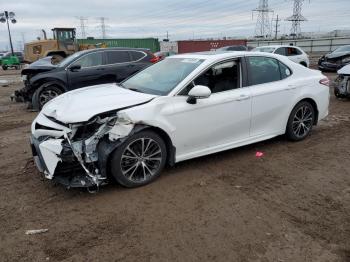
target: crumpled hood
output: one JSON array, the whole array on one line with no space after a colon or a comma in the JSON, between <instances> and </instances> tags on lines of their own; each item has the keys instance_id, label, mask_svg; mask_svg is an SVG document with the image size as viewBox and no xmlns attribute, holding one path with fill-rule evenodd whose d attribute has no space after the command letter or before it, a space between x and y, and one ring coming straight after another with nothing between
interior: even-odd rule
<instances>
[{"instance_id":1,"label":"crumpled hood","mask_svg":"<svg viewBox=\"0 0 350 262\"><path fill-rule=\"evenodd\" d=\"M57 65L53 65L51 62L51 56L49 56L36 61L24 68L21 73L23 75L37 73L45 72L53 70L57 68Z\"/></svg>"},{"instance_id":2,"label":"crumpled hood","mask_svg":"<svg viewBox=\"0 0 350 262\"><path fill-rule=\"evenodd\" d=\"M343 67L339 70L338 71L337 73L340 75L350 75L350 64L348 65L347 65Z\"/></svg>"},{"instance_id":3,"label":"crumpled hood","mask_svg":"<svg viewBox=\"0 0 350 262\"><path fill-rule=\"evenodd\" d=\"M337 52L335 53L329 53L325 55L326 58L331 59L338 58L348 55L350 55L350 52Z\"/></svg>"},{"instance_id":4,"label":"crumpled hood","mask_svg":"<svg viewBox=\"0 0 350 262\"><path fill-rule=\"evenodd\" d=\"M114 84L104 84L102 85L90 86L65 93L50 101L44 106L41 112L42 113L47 116L52 117L61 122L66 123L78 123L87 121L96 115L110 111L119 109L147 102L157 96L154 95L146 94L133 91L123 88Z\"/></svg>"}]
</instances>

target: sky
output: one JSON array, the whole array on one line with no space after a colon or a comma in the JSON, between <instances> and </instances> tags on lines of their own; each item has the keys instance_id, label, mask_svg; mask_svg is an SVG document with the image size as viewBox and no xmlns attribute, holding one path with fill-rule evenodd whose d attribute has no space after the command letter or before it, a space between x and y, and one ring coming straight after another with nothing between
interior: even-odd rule
<instances>
[{"instance_id":1,"label":"sky","mask_svg":"<svg viewBox=\"0 0 350 262\"><path fill-rule=\"evenodd\" d=\"M101 29L98 18L106 17L106 32L107 38L137 38L152 37L164 39L168 30L170 40L177 40L205 38L240 37L251 37L254 33L257 14L252 15L252 10L258 6L260 0L141 0L132 0L126 1L114 0L0 0L0 13L6 10L16 13L17 24L10 24L14 48L19 50L23 40L27 42L35 40L38 36L42 37L41 29L46 30L48 36L52 38L51 28L58 27L77 27L78 38L81 34L79 17L86 17L86 35L97 38L101 38ZM327 32L335 30L350 30L350 0L304 0L302 14L309 20L302 23L302 32ZM281 34L289 34L292 23L284 20L292 14L293 0L269 0L269 7L275 11L270 14L270 20L277 15L282 19L279 29ZM0 23L0 50L8 48L9 44L6 24Z\"/></svg>"}]
</instances>

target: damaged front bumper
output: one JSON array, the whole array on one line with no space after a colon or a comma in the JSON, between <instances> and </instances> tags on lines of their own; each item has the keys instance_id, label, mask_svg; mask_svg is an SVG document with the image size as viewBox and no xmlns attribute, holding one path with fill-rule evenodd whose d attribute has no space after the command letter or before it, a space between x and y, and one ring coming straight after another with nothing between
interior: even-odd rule
<instances>
[{"instance_id":1,"label":"damaged front bumper","mask_svg":"<svg viewBox=\"0 0 350 262\"><path fill-rule=\"evenodd\" d=\"M118 122L116 116L102 118L98 117L89 123L67 125L45 115L41 112L32 124L32 132L30 140L33 155L35 163L38 169L46 178L62 184L68 188L77 187L98 187L107 183L107 164L109 155L113 152L115 148L121 144L123 140L134 128L133 124L126 122Z\"/></svg>"}]
</instances>

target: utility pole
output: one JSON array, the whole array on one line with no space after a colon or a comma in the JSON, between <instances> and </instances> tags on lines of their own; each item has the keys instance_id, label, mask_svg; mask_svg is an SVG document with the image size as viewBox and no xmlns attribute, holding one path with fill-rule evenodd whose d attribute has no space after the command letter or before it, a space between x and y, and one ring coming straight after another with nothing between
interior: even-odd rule
<instances>
[{"instance_id":1,"label":"utility pole","mask_svg":"<svg viewBox=\"0 0 350 262\"><path fill-rule=\"evenodd\" d=\"M301 22L306 21L308 20L301 14L302 8L302 4L304 0L294 0L293 11L293 15L287 18L286 21L290 21L292 22L291 33L291 37L292 35L294 39L300 36L301 32L301 25L300 27Z\"/></svg>"},{"instance_id":2,"label":"utility pole","mask_svg":"<svg viewBox=\"0 0 350 262\"><path fill-rule=\"evenodd\" d=\"M274 19L275 23L275 39L277 40L278 37L279 27L280 26L279 23L281 20L281 18L280 20L278 14L275 20Z\"/></svg>"},{"instance_id":3,"label":"utility pole","mask_svg":"<svg viewBox=\"0 0 350 262\"><path fill-rule=\"evenodd\" d=\"M12 56L14 56L14 52L13 47L11 35L9 24L9 20L14 24L18 21L15 18L15 14L16 13L12 12L5 11L4 13L0 13L0 22L3 23L7 22L8 33L9 35L9 39L11 50Z\"/></svg>"},{"instance_id":4,"label":"utility pole","mask_svg":"<svg viewBox=\"0 0 350 262\"><path fill-rule=\"evenodd\" d=\"M80 16L81 17L78 17L76 18L80 20L80 26L81 38L84 39L86 38L86 23L88 19L88 18Z\"/></svg>"},{"instance_id":5,"label":"utility pole","mask_svg":"<svg viewBox=\"0 0 350 262\"><path fill-rule=\"evenodd\" d=\"M106 27L105 22L106 18L104 17L99 17L98 19L100 20L100 24L101 32L102 39L106 39Z\"/></svg>"},{"instance_id":6,"label":"utility pole","mask_svg":"<svg viewBox=\"0 0 350 262\"><path fill-rule=\"evenodd\" d=\"M254 9L251 14L254 14L254 12L258 12L258 16L255 29L255 35L256 37L265 38L271 34L270 21L269 17L269 13L273 12L273 10L269 8L268 4L268 0L259 0L259 4L258 8Z\"/></svg>"}]
</instances>

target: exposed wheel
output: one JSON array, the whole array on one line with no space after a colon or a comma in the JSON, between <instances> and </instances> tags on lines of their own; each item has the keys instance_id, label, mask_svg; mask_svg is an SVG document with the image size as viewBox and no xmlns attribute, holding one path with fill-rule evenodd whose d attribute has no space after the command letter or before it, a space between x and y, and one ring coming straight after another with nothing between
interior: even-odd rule
<instances>
[{"instance_id":1,"label":"exposed wheel","mask_svg":"<svg viewBox=\"0 0 350 262\"><path fill-rule=\"evenodd\" d=\"M3 70L7 70L9 68L7 66L3 65L2 68Z\"/></svg>"},{"instance_id":2,"label":"exposed wheel","mask_svg":"<svg viewBox=\"0 0 350 262\"><path fill-rule=\"evenodd\" d=\"M152 131L145 130L135 134L129 138L118 148L113 152L110 165L112 174L117 181L117 182L126 187L136 187L148 184L160 176L161 172L165 165L167 157L166 145L161 137Z\"/></svg>"},{"instance_id":3,"label":"exposed wheel","mask_svg":"<svg viewBox=\"0 0 350 262\"><path fill-rule=\"evenodd\" d=\"M41 87L34 92L32 100L33 107L38 109L42 109L43 106L49 101L63 93L61 89L55 84L43 84Z\"/></svg>"},{"instance_id":4,"label":"exposed wheel","mask_svg":"<svg viewBox=\"0 0 350 262\"><path fill-rule=\"evenodd\" d=\"M289 139L294 141L298 141L302 140L307 137L310 133L312 129L314 123L315 117L315 110L312 105L308 102L306 101L302 101L295 106L291 113L289 117L288 124L287 122L286 134Z\"/></svg>"},{"instance_id":5,"label":"exposed wheel","mask_svg":"<svg viewBox=\"0 0 350 262\"><path fill-rule=\"evenodd\" d=\"M340 98L344 98L344 96L340 94L339 90L337 89L339 88L334 88L334 93L335 97Z\"/></svg>"}]
</instances>

